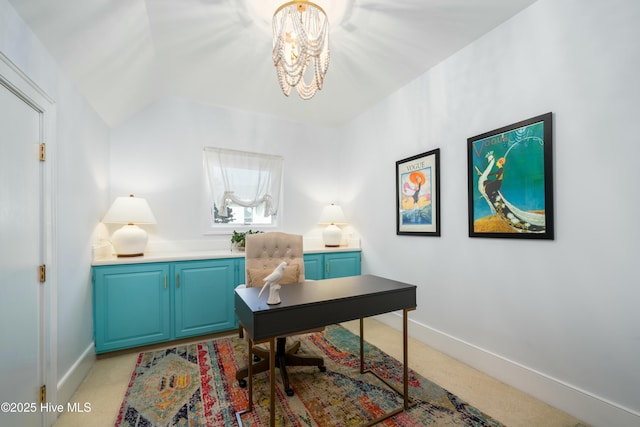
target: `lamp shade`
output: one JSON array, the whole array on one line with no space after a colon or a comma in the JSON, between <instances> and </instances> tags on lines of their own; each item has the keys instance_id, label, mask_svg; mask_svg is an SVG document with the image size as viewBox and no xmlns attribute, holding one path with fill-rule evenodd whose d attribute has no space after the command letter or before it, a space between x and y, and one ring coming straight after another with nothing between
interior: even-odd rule
<instances>
[{"instance_id":1,"label":"lamp shade","mask_svg":"<svg viewBox=\"0 0 640 427\"><path fill-rule=\"evenodd\" d=\"M343 211L339 205L331 204L323 209L320 219L320 224L328 224L322 234L324 243L326 247L336 247L340 246L343 232L336 224L344 224L346 223Z\"/></svg>"},{"instance_id":2,"label":"lamp shade","mask_svg":"<svg viewBox=\"0 0 640 427\"><path fill-rule=\"evenodd\" d=\"M319 223L322 224L345 224L346 222L342 208L338 205L332 204L325 207L322 212Z\"/></svg>"},{"instance_id":3,"label":"lamp shade","mask_svg":"<svg viewBox=\"0 0 640 427\"><path fill-rule=\"evenodd\" d=\"M148 236L146 232L135 224L155 224L156 220L146 200L142 198L137 198L132 195L128 197L117 197L103 219L104 223L126 224L114 232L111 238L111 242L118 257L125 257L142 256L148 241Z\"/></svg>"},{"instance_id":4,"label":"lamp shade","mask_svg":"<svg viewBox=\"0 0 640 427\"><path fill-rule=\"evenodd\" d=\"M135 197L131 195L128 197L117 197L105 215L102 221L104 223L127 224L155 224L156 220L147 202L144 198Z\"/></svg>"}]
</instances>

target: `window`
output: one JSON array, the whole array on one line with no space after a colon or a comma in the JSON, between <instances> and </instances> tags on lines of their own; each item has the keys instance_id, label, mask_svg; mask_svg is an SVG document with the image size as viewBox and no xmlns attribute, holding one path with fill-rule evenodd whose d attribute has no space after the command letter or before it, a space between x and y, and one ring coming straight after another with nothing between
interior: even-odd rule
<instances>
[{"instance_id":1,"label":"window","mask_svg":"<svg viewBox=\"0 0 640 427\"><path fill-rule=\"evenodd\" d=\"M204 148L204 159L208 190L208 215L207 222L209 227L216 228L227 225L277 225L277 217L279 209L283 158L278 156L209 147Z\"/></svg>"}]
</instances>

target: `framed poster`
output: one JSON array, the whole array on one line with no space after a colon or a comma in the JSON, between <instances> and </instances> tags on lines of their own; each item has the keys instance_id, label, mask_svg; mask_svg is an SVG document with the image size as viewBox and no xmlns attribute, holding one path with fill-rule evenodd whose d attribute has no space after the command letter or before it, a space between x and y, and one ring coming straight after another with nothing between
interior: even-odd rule
<instances>
[{"instance_id":1,"label":"framed poster","mask_svg":"<svg viewBox=\"0 0 640 427\"><path fill-rule=\"evenodd\" d=\"M554 239L552 151L552 112L542 115L491 131L468 139L467 155L468 165L468 221L470 237L485 237L539 239Z\"/></svg>"},{"instance_id":2,"label":"framed poster","mask_svg":"<svg viewBox=\"0 0 640 427\"><path fill-rule=\"evenodd\" d=\"M396 231L398 235L413 235L440 236L439 183L439 148L411 157L396 162Z\"/></svg>"}]
</instances>

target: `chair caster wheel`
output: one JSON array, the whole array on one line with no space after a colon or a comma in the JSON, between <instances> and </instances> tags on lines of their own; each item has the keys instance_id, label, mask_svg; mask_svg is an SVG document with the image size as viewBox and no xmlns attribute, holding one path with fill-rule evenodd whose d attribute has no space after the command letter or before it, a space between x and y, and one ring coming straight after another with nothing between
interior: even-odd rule
<instances>
[{"instance_id":1,"label":"chair caster wheel","mask_svg":"<svg viewBox=\"0 0 640 427\"><path fill-rule=\"evenodd\" d=\"M285 394L290 397L294 395L294 393L293 389L288 389L284 391L287 393Z\"/></svg>"},{"instance_id":2,"label":"chair caster wheel","mask_svg":"<svg viewBox=\"0 0 640 427\"><path fill-rule=\"evenodd\" d=\"M327 368L326 370L326 366L322 365L324 366L320 366L318 367L320 371L321 372L326 372Z\"/></svg>"},{"instance_id":3,"label":"chair caster wheel","mask_svg":"<svg viewBox=\"0 0 640 427\"><path fill-rule=\"evenodd\" d=\"M246 388L247 384L246 380L245 379L242 379L238 380L238 385L242 388Z\"/></svg>"}]
</instances>

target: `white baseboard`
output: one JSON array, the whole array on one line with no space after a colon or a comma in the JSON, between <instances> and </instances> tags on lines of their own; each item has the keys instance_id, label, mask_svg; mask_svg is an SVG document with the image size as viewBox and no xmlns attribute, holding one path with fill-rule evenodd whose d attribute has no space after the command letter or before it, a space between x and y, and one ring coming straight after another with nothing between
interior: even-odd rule
<instances>
[{"instance_id":1,"label":"white baseboard","mask_svg":"<svg viewBox=\"0 0 640 427\"><path fill-rule=\"evenodd\" d=\"M433 348L458 360L575 417L596 427L602 426L633 427L640 426L640 414L594 395L590 393L509 360L422 324L409 320L409 336L422 342ZM387 313L376 317L376 319L398 330L402 330L402 316L398 313Z\"/></svg>"},{"instance_id":2,"label":"white baseboard","mask_svg":"<svg viewBox=\"0 0 640 427\"><path fill-rule=\"evenodd\" d=\"M71 367L59 381L57 385L57 403L66 405L89 372L96 360L96 357L94 343L92 342Z\"/></svg>"}]
</instances>

